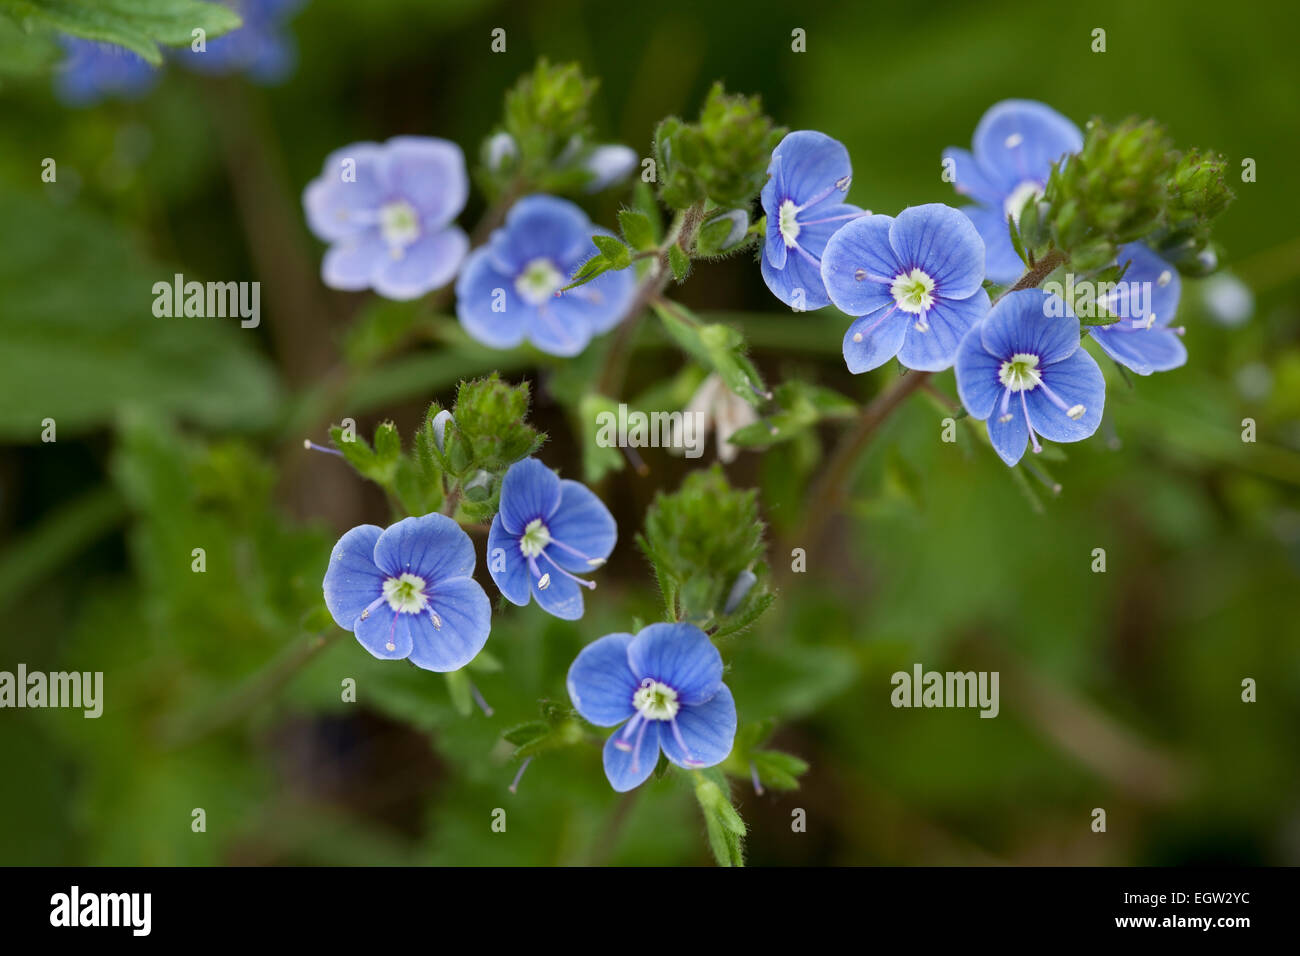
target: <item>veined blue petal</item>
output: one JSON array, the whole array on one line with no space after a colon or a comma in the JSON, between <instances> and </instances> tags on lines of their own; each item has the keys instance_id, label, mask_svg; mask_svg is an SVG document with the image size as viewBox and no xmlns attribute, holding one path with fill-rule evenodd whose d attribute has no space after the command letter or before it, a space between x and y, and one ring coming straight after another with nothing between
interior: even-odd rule
<instances>
[{"instance_id":1,"label":"veined blue petal","mask_svg":"<svg viewBox=\"0 0 1300 956\"><path fill-rule=\"evenodd\" d=\"M921 332L917 327L916 316L900 313L907 321L904 340L897 354L900 362L907 368L925 371L940 371L953 365L960 344L966 333L988 313L990 305L987 293L982 288L969 298L955 301L936 297L933 307L925 314L926 330Z\"/></svg>"},{"instance_id":2,"label":"veined blue petal","mask_svg":"<svg viewBox=\"0 0 1300 956\"><path fill-rule=\"evenodd\" d=\"M1009 195L1018 184L1027 181L1045 182L1053 162L1082 149L1083 139L1078 127L1061 114L1040 102L1014 99L1000 102L989 109L978 123L973 140L973 152L986 176L1000 185L1004 196Z\"/></svg>"},{"instance_id":3,"label":"veined blue petal","mask_svg":"<svg viewBox=\"0 0 1300 956\"><path fill-rule=\"evenodd\" d=\"M381 528L368 524L353 528L342 536L331 551L330 562L323 580L323 592L326 605L336 623L345 630L352 630L356 620L364 610L382 594L382 587L386 576L376 565L374 559L375 545L383 532Z\"/></svg>"},{"instance_id":4,"label":"veined blue petal","mask_svg":"<svg viewBox=\"0 0 1300 956\"><path fill-rule=\"evenodd\" d=\"M760 271L765 283L773 294L785 304L801 311L810 311L829 305L830 299L824 286L819 263L808 254L796 248L787 249L783 268L778 268L771 265L766 254L760 259Z\"/></svg>"},{"instance_id":5,"label":"veined blue petal","mask_svg":"<svg viewBox=\"0 0 1300 956\"><path fill-rule=\"evenodd\" d=\"M943 151L942 156L945 161L951 160L953 165L954 179L953 186L958 193L971 198L984 205L1000 206L1005 198L1002 188L996 180L990 179L969 151L951 147Z\"/></svg>"},{"instance_id":6,"label":"veined blue petal","mask_svg":"<svg viewBox=\"0 0 1300 956\"><path fill-rule=\"evenodd\" d=\"M1004 388L999 379L999 372L1004 360L990 354L983 345L978 324L966 334L960 344L954 366L958 393L963 405L972 417L983 420L991 416Z\"/></svg>"},{"instance_id":7,"label":"veined blue petal","mask_svg":"<svg viewBox=\"0 0 1300 956\"><path fill-rule=\"evenodd\" d=\"M437 513L416 517L409 517L397 522L384 531L375 544L375 562L387 575L394 576L409 573L419 576L429 585L446 578L470 576L475 564L475 552L470 538L453 519Z\"/></svg>"},{"instance_id":8,"label":"veined blue petal","mask_svg":"<svg viewBox=\"0 0 1300 956\"><path fill-rule=\"evenodd\" d=\"M1043 385L1054 393L1067 408L1063 409L1051 401L1043 387L1034 388L1025 393L1030 423L1040 436L1056 442L1068 442L1079 441L1092 435L1100 425L1105 397L1105 384L1103 375L1095 360L1086 350L1079 348L1073 355L1057 363L1049 365L1040 372ZM1078 420L1072 419L1066 410L1082 405L1082 413Z\"/></svg>"},{"instance_id":9,"label":"veined blue petal","mask_svg":"<svg viewBox=\"0 0 1300 956\"><path fill-rule=\"evenodd\" d=\"M1071 355L1079 346L1079 322L1060 297L1041 289L1025 289L1007 293L993 307L980 327L983 344L986 350L1005 361L1016 354L1033 354L1039 358L1038 368L1056 363Z\"/></svg>"},{"instance_id":10,"label":"veined blue petal","mask_svg":"<svg viewBox=\"0 0 1300 956\"><path fill-rule=\"evenodd\" d=\"M1009 227L1000 205L992 208L973 206L962 207L962 211L975 227L985 245L985 268L986 278L999 285L1012 285L1023 275L1027 268L1012 244Z\"/></svg>"},{"instance_id":11,"label":"veined blue petal","mask_svg":"<svg viewBox=\"0 0 1300 956\"><path fill-rule=\"evenodd\" d=\"M487 546L487 557L489 573L503 595L512 603L518 606L527 606L531 596L530 573L527 563L519 547L519 537L504 530L499 512L493 519L490 527Z\"/></svg>"},{"instance_id":12,"label":"veined blue petal","mask_svg":"<svg viewBox=\"0 0 1300 956\"><path fill-rule=\"evenodd\" d=\"M519 200L508 212L504 226L494 233L489 248L497 267L508 274L516 275L535 259L547 259L554 263L565 263L582 257L591 247L591 237L596 231L581 208L566 200L542 194L535 194Z\"/></svg>"},{"instance_id":13,"label":"veined blue petal","mask_svg":"<svg viewBox=\"0 0 1300 956\"><path fill-rule=\"evenodd\" d=\"M849 315L864 315L895 303L889 287L902 268L889 241L889 232L894 220L887 216L877 214L849 221L828 240L822 256L821 273L830 300L843 312Z\"/></svg>"},{"instance_id":14,"label":"veined blue petal","mask_svg":"<svg viewBox=\"0 0 1300 956\"><path fill-rule=\"evenodd\" d=\"M1154 327L1150 329L1125 331L1102 326L1095 326L1090 329L1094 339L1106 354L1120 364L1140 375L1149 375L1155 372L1168 371L1186 365L1188 354L1180 335L1166 328Z\"/></svg>"},{"instance_id":15,"label":"veined blue petal","mask_svg":"<svg viewBox=\"0 0 1300 956\"><path fill-rule=\"evenodd\" d=\"M608 508L593 492L577 481L566 479L560 482L561 492L560 503L546 523L552 542L546 549L547 556L562 568L576 574L586 574L600 566L612 551L617 539L616 523Z\"/></svg>"},{"instance_id":16,"label":"veined blue petal","mask_svg":"<svg viewBox=\"0 0 1300 956\"><path fill-rule=\"evenodd\" d=\"M1018 393L1011 393L1006 414L1001 412L1001 396L987 420L987 430L995 451L1008 466L1016 464L1022 457L1028 444L1028 429Z\"/></svg>"},{"instance_id":17,"label":"veined blue petal","mask_svg":"<svg viewBox=\"0 0 1300 956\"><path fill-rule=\"evenodd\" d=\"M958 210L938 202L905 208L891 225L889 233L890 243L901 266L908 271L918 267L935 281L934 295L950 299L963 299L972 295L980 288L985 276L984 243L969 218Z\"/></svg>"},{"instance_id":18,"label":"veined blue petal","mask_svg":"<svg viewBox=\"0 0 1300 956\"><path fill-rule=\"evenodd\" d=\"M641 721L633 731L629 739L623 740L623 728L615 730L606 743L603 750L603 760L606 776L615 791L625 792L635 788L648 779L657 765L660 747L660 729L658 721ZM619 747L619 742L633 749L625 751Z\"/></svg>"},{"instance_id":19,"label":"veined blue petal","mask_svg":"<svg viewBox=\"0 0 1300 956\"><path fill-rule=\"evenodd\" d=\"M891 298L890 303L854 321L846 331L842 344L842 350L849 371L858 374L877 368L898 354L906 336L909 322L912 316L897 309Z\"/></svg>"},{"instance_id":20,"label":"veined blue petal","mask_svg":"<svg viewBox=\"0 0 1300 956\"><path fill-rule=\"evenodd\" d=\"M499 515L505 530L516 536L521 535L526 529L529 523L537 519L547 520L554 513L561 499L561 489L560 480L557 474L536 458L528 458L511 465L502 482Z\"/></svg>"},{"instance_id":21,"label":"veined blue petal","mask_svg":"<svg viewBox=\"0 0 1300 956\"><path fill-rule=\"evenodd\" d=\"M626 633L614 633L598 639L585 647L577 656L569 669L566 682L567 690L575 708L584 719L597 726L613 726L621 723L634 713L633 699L639 683L628 665L627 646L633 639L633 635Z\"/></svg>"},{"instance_id":22,"label":"veined blue petal","mask_svg":"<svg viewBox=\"0 0 1300 956\"><path fill-rule=\"evenodd\" d=\"M852 172L848 151L842 143L818 131L803 130L788 133L774 150L769 170L776 185L777 205L787 199L793 200L796 205L802 206L813 200L839 202L847 191Z\"/></svg>"},{"instance_id":23,"label":"veined blue petal","mask_svg":"<svg viewBox=\"0 0 1300 956\"><path fill-rule=\"evenodd\" d=\"M661 722L660 746L671 763L688 769L713 766L724 760L732 750L737 726L737 714L733 696L726 684L721 684L713 697L699 704L683 706L675 718L677 734L669 722ZM687 747L683 752L682 743Z\"/></svg>"},{"instance_id":24,"label":"veined blue petal","mask_svg":"<svg viewBox=\"0 0 1300 956\"><path fill-rule=\"evenodd\" d=\"M1142 243L1132 243L1119 247L1117 261L1120 265L1127 264L1127 268L1113 295L1107 296L1106 306L1114 314L1122 316L1125 322L1146 321L1154 314L1153 327L1166 327L1175 317L1181 294L1181 280L1176 268L1163 260L1158 254Z\"/></svg>"},{"instance_id":25,"label":"veined blue petal","mask_svg":"<svg viewBox=\"0 0 1300 956\"><path fill-rule=\"evenodd\" d=\"M540 588L540 578L530 578L532 595L540 607L548 613L563 620L578 620L583 616L584 610L583 588L574 581L557 570L543 557L538 556L537 560L538 568L544 575L549 574L547 588Z\"/></svg>"},{"instance_id":26,"label":"veined blue petal","mask_svg":"<svg viewBox=\"0 0 1300 956\"><path fill-rule=\"evenodd\" d=\"M402 616L421 618L420 622L411 625L413 644L409 658L415 665L430 671L445 672L457 670L469 663L483 647L489 635L491 610L490 602L482 587L470 577L458 577L439 581L430 591L430 608L440 618L437 624L429 613Z\"/></svg>"},{"instance_id":27,"label":"veined blue petal","mask_svg":"<svg viewBox=\"0 0 1300 956\"><path fill-rule=\"evenodd\" d=\"M723 666L721 656L704 632L692 624L662 622L650 625L640 631L628 646L628 658L632 670L639 680L651 678L666 684L677 692L681 704L697 704L711 698L721 685Z\"/></svg>"},{"instance_id":28,"label":"veined blue petal","mask_svg":"<svg viewBox=\"0 0 1300 956\"><path fill-rule=\"evenodd\" d=\"M411 652L414 640L414 631L421 627L421 617L432 629L432 624L427 615L415 615L396 612L385 602L371 612L368 617L356 621L354 634L361 645L375 657L387 660L405 659Z\"/></svg>"}]
</instances>

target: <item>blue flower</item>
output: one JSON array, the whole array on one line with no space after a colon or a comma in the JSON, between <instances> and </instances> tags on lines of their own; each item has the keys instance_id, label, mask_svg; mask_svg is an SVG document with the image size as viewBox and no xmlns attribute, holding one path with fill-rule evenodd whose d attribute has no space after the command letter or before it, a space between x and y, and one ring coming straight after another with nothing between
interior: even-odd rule
<instances>
[{"instance_id":1,"label":"blue flower","mask_svg":"<svg viewBox=\"0 0 1300 956\"><path fill-rule=\"evenodd\" d=\"M122 47L59 34L59 40L67 55L55 75L55 90L61 100L72 106L90 106L108 97L136 98L148 91L157 80L159 72L140 56Z\"/></svg>"},{"instance_id":2,"label":"blue flower","mask_svg":"<svg viewBox=\"0 0 1300 956\"><path fill-rule=\"evenodd\" d=\"M559 291L595 250L590 239L594 234L610 235L609 231L593 226L580 208L570 202L541 194L520 199L510 210L503 226L493 233L487 245L471 253L457 282L457 315L470 336L492 348L512 348L527 340L544 352L560 356L575 356L585 349L592 336L609 330L623 318L633 299L636 281L633 268L606 272L590 282L559 295Z\"/></svg>"},{"instance_id":3,"label":"blue flower","mask_svg":"<svg viewBox=\"0 0 1300 956\"><path fill-rule=\"evenodd\" d=\"M1011 243L1007 217L1017 220L1026 203L1042 195L1053 163L1082 149L1083 140L1080 131L1071 121L1042 103L1026 100L1006 100L992 106L978 122L973 141L973 152L955 148L944 150L943 157L954 164L955 190L979 203L963 209L981 234L987 249L986 277L1001 285L1013 283L1026 269Z\"/></svg>"},{"instance_id":4,"label":"blue flower","mask_svg":"<svg viewBox=\"0 0 1300 956\"><path fill-rule=\"evenodd\" d=\"M614 790L629 791L644 782L654 770L661 750L674 765L689 769L712 766L724 760L732 749L737 726L736 703L724 682L722 657L703 631L688 623L655 623L636 634L614 633L596 640L581 651L568 671L567 688L577 713L593 724L604 727L624 725L607 739L603 752L604 770Z\"/></svg>"},{"instance_id":5,"label":"blue flower","mask_svg":"<svg viewBox=\"0 0 1300 956\"><path fill-rule=\"evenodd\" d=\"M370 288L389 299L410 300L449 283L462 263L469 246L468 237L452 222L463 208L469 192L463 152L454 143L435 138L400 136L381 144L359 142L331 153L320 176L307 185L302 198L309 226L319 238L331 244L322 261L322 280L332 288L355 291Z\"/></svg>"},{"instance_id":6,"label":"blue flower","mask_svg":"<svg viewBox=\"0 0 1300 956\"><path fill-rule=\"evenodd\" d=\"M614 547L617 535L616 523L605 505L587 488L574 480L563 480L537 459L529 458L511 465L502 482L499 510L491 525L488 538L489 572L504 596L515 605L526 606L532 596L545 611L566 621L581 618L585 609L581 587L594 588L596 583L575 576L602 566Z\"/></svg>"},{"instance_id":7,"label":"blue flower","mask_svg":"<svg viewBox=\"0 0 1300 956\"><path fill-rule=\"evenodd\" d=\"M176 53L178 61L196 72L208 74L244 73L257 82L265 84L277 83L287 77L297 58L292 36L283 30L283 26L305 0L225 0L225 4L241 16L242 26L234 31L205 41L205 50L197 51L189 47L180 48Z\"/></svg>"},{"instance_id":8,"label":"blue flower","mask_svg":"<svg viewBox=\"0 0 1300 956\"><path fill-rule=\"evenodd\" d=\"M354 633L358 641L375 657L383 659L407 659L423 669L442 672L458 670L473 659L483 647L490 631L490 603L482 587L471 577L475 563L474 548L467 534L451 518L438 514L402 519L385 530L373 525L361 525L346 533L334 547L323 583L324 600L337 625Z\"/></svg>"},{"instance_id":9,"label":"blue flower","mask_svg":"<svg viewBox=\"0 0 1300 956\"><path fill-rule=\"evenodd\" d=\"M783 302L801 311L822 308L830 303L822 278L821 259L829 238L845 223L871 214L857 207L840 201L851 185L852 169L847 149L839 142L817 131L798 131L788 134L774 149L768 170L769 178L759 196L767 219L765 247L761 260L761 273L770 290Z\"/></svg>"},{"instance_id":10,"label":"blue flower","mask_svg":"<svg viewBox=\"0 0 1300 956\"><path fill-rule=\"evenodd\" d=\"M1101 421L1106 385L1096 361L1080 345L1080 323L1060 298L1040 288L1010 292L995 304L984 321L969 331L961 343L954 366L958 392L965 407L975 419L987 420L988 434L998 455L1010 466L1022 458L1028 440L1035 452L1041 451L1037 436L1058 442L1075 442L1093 435Z\"/></svg>"},{"instance_id":11,"label":"blue flower","mask_svg":"<svg viewBox=\"0 0 1300 956\"><path fill-rule=\"evenodd\" d=\"M843 341L843 353L850 372L861 373L878 367L896 355L904 367L935 372L950 367L964 333L988 312L989 300L982 287L984 276L984 244L968 219L956 210L940 203L906 208L896 219L880 214L852 221L830 238L820 266L829 297L842 312L859 318L848 328Z\"/></svg>"},{"instance_id":12,"label":"blue flower","mask_svg":"<svg viewBox=\"0 0 1300 956\"><path fill-rule=\"evenodd\" d=\"M1089 331L1100 347L1115 361L1141 375L1174 369L1187 363L1187 351L1181 340L1183 328L1168 326L1178 307L1181 284L1177 270L1142 243L1132 243L1119 248L1118 263L1130 262L1117 288L1101 302L1111 314L1121 316L1118 322L1090 327Z\"/></svg>"}]
</instances>

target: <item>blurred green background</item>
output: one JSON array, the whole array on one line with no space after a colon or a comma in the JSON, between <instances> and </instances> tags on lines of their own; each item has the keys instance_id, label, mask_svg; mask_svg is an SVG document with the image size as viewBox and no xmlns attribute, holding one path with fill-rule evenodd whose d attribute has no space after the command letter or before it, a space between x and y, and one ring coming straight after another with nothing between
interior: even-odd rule
<instances>
[{"instance_id":1,"label":"blurred green background","mask_svg":"<svg viewBox=\"0 0 1300 956\"><path fill-rule=\"evenodd\" d=\"M669 112L692 117L711 82L758 94L779 124L823 130L848 145L855 167L850 200L879 212L955 197L939 177L942 147L967 145L981 112L1002 97L1040 98L1074 119L1155 116L1182 147L1207 146L1225 154L1239 197L1218 230L1225 266L1255 293L1250 319L1230 327L1206 309L1203 283L1185 280L1180 315L1191 357L1187 367L1128 385L1110 369L1105 432L1044 463L1063 490L1019 483L971 433L940 443L941 406L917 395L890 421L865 458L850 510L825 541L792 541L803 489L836 434L741 457L727 469L735 484L758 486L779 573L794 546L808 550L807 573L780 575L781 596L758 628L723 647L742 721L778 717L776 745L811 762L799 792L735 790L752 864L1079 863L1300 863L1300 625L1300 223L1297 20L1290 5L1102 3L1083 10L1030 3L900 5L509 3L312 0L293 22L300 62L286 84L270 89L170 70L144 100L72 110L53 98L48 77L5 76L0 95L0 669L104 671L105 715L88 721L77 711L0 710L0 863L704 864L710 859L691 791L670 776L624 798L609 790L594 746L539 757L514 793L505 728L536 716L539 699L564 701L563 672L584 643L657 613L657 590L631 539L655 490L674 489L691 463L648 449L646 476L625 469L600 487L620 522L620 543L581 622L558 622L534 607L497 612L488 647L503 669L473 677L496 713L459 716L440 676L373 659L342 631L320 647L311 624L330 543L352 524L390 520L382 496L333 459L301 450L345 413L368 429L390 416L408 435L432 399L450 400L457 380L493 370L534 381L546 462L577 476L582 456L561 397L605 345L565 367L475 347L444 321L400 350L386 349L375 299L325 290L298 197L332 148L407 132L456 140L471 160L499 117L502 92L540 56L577 62L602 82L594 117L600 137L647 152L654 123ZM799 374L865 401L896 373L850 377L839 352L843 316L786 312L747 258L700 266L678 295L695 310L740 324L769 383ZM180 271L188 278L262 281L263 324L153 318L151 284ZM890 674L920 661L927 669L1001 671L1001 714L892 709ZM680 369L681 355L646 328L629 395ZM613 190L586 203L596 220L611 226L622 194ZM1244 157L1257 161L1257 183L1235 183ZM58 183L40 182L42 158L58 160ZM507 53L488 52L493 28L507 29ZM355 678L358 703L340 701L340 681ZM57 420L57 443L40 442L42 419ZM207 572L190 571L193 547L206 548ZM1089 829L1095 807L1107 809L1107 833ZM1092 574L1093 548L1106 549L1107 573ZM1241 442L1242 419L1255 419L1259 441ZM1246 677L1258 681L1258 703L1241 702ZM806 30L807 53L791 52L792 29ZM471 227L484 202L476 193L461 221ZM795 808L807 810L807 833L790 831ZM1090 52L1096 27L1107 30L1107 52ZM508 811L507 832L490 829L496 807ZM190 831L196 807L206 810L207 832Z\"/></svg>"}]
</instances>

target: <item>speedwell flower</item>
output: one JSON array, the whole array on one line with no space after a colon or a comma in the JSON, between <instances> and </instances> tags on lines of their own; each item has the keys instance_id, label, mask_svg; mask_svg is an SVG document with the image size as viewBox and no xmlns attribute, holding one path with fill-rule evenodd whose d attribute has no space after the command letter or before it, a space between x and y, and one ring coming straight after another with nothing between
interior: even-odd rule
<instances>
[{"instance_id":1,"label":"speedwell flower","mask_svg":"<svg viewBox=\"0 0 1300 956\"><path fill-rule=\"evenodd\" d=\"M622 319L635 294L635 273L631 268L603 273L595 279L561 294L559 290L595 251L591 241L593 235L610 235L609 231L593 226L580 208L566 200L536 194L518 201L507 215L504 226L493 233L487 245L471 253L456 284L457 314L464 328L475 339L493 348L512 348L527 340L544 352L561 356L575 356L585 349L592 336L609 330Z\"/></svg>"},{"instance_id":2,"label":"speedwell flower","mask_svg":"<svg viewBox=\"0 0 1300 956\"><path fill-rule=\"evenodd\" d=\"M370 288L389 299L410 300L448 283L455 275L469 247L468 236L452 222L463 208L469 192L464 155L456 144L438 138L399 136L382 143L356 143L336 151L327 158L321 175L306 187L303 200L309 226L319 238L331 244L322 261L322 280L332 288L355 291Z\"/></svg>"},{"instance_id":3,"label":"speedwell flower","mask_svg":"<svg viewBox=\"0 0 1300 956\"><path fill-rule=\"evenodd\" d=\"M953 164L955 190L979 204L962 208L976 226L986 246L986 270L988 279L1002 285L1014 282L1026 268L1011 243L1008 217L1017 222L1026 204L1041 197L1053 163L1082 149L1082 134L1070 120L1040 102L1025 100L1006 100L993 105L977 123L971 151L949 147L942 156Z\"/></svg>"},{"instance_id":4,"label":"speedwell flower","mask_svg":"<svg viewBox=\"0 0 1300 956\"><path fill-rule=\"evenodd\" d=\"M581 651L569 669L566 688L578 713L594 725L605 727L623 725L608 738L603 751L604 769L612 787L619 792L629 791L644 782L654 770L661 750L673 764L689 769L712 766L724 760L731 751L737 727L737 715L733 696L722 680L723 666L720 654L703 631L688 623L655 623L636 634L614 633L596 640Z\"/></svg>"},{"instance_id":5,"label":"speedwell flower","mask_svg":"<svg viewBox=\"0 0 1300 956\"><path fill-rule=\"evenodd\" d=\"M90 106L108 97L136 98L149 90L157 80L160 72L134 52L118 46L60 34L59 41L66 52L66 59L61 63L55 76L55 91L62 101L73 106Z\"/></svg>"},{"instance_id":6,"label":"speedwell flower","mask_svg":"<svg viewBox=\"0 0 1300 956\"><path fill-rule=\"evenodd\" d=\"M258 83L273 84L283 80L292 69L296 58L294 40L283 26L306 0L225 0L225 4L241 16L242 25L233 31L205 41L205 50L195 50L190 46L180 48L176 56L184 66L197 72L209 74L243 73Z\"/></svg>"},{"instance_id":7,"label":"speedwell flower","mask_svg":"<svg viewBox=\"0 0 1300 956\"><path fill-rule=\"evenodd\" d=\"M819 309L830 303L821 275L821 257L830 237L847 222L870 214L866 211L841 201L851 185L852 171L848 150L841 143L818 131L803 130L790 133L774 149L768 170L769 178L761 192L761 203L767 218L765 247L760 262L762 275L771 292L788 305L804 310Z\"/></svg>"},{"instance_id":8,"label":"speedwell flower","mask_svg":"<svg viewBox=\"0 0 1300 956\"><path fill-rule=\"evenodd\" d=\"M965 407L975 419L986 419L989 437L999 456L1010 466L1019 461L1030 441L1035 452L1041 451L1038 436L1057 442L1075 442L1093 435L1101 421L1106 385L1096 361L1080 345L1080 323L1059 298L1039 288L1008 292L981 323L970 330L962 341L954 364L958 392Z\"/></svg>"},{"instance_id":9,"label":"speedwell flower","mask_svg":"<svg viewBox=\"0 0 1300 956\"><path fill-rule=\"evenodd\" d=\"M456 522L440 513L402 519L385 530L373 525L361 525L346 533L334 547L323 583L324 599L337 625L354 633L360 644L380 659L407 659L423 669L442 672L458 670L473 659L484 646L490 630L490 603L482 587L471 577L476 560L471 540Z\"/></svg>"},{"instance_id":10,"label":"speedwell flower","mask_svg":"<svg viewBox=\"0 0 1300 956\"><path fill-rule=\"evenodd\" d=\"M1181 282L1177 270L1143 243L1134 243L1119 247L1118 262L1129 265L1116 289L1099 303L1110 313L1122 317L1112 324L1092 326L1089 330L1098 344L1112 359L1141 375L1174 369L1187 363L1187 351L1181 340L1184 328L1169 326L1179 304Z\"/></svg>"},{"instance_id":11,"label":"speedwell flower","mask_svg":"<svg viewBox=\"0 0 1300 956\"><path fill-rule=\"evenodd\" d=\"M561 619L574 620L582 617L584 610L582 587L595 588L595 583L576 575L602 566L615 545L617 531L614 519L603 503L587 487L573 480L562 480L539 460L530 457L512 465L502 481L499 511L493 520L488 537L489 571L505 598L519 606L528 605L531 595L544 610Z\"/></svg>"},{"instance_id":12,"label":"speedwell flower","mask_svg":"<svg viewBox=\"0 0 1300 956\"><path fill-rule=\"evenodd\" d=\"M879 214L850 222L829 239L820 266L830 299L842 312L859 317L848 329L843 340L843 353L850 372L859 373L878 367L896 355L904 367L935 372L950 367L964 333L988 312L989 300L982 287L984 276L984 245L970 221L958 211L939 203L906 208L896 219Z\"/></svg>"}]
</instances>

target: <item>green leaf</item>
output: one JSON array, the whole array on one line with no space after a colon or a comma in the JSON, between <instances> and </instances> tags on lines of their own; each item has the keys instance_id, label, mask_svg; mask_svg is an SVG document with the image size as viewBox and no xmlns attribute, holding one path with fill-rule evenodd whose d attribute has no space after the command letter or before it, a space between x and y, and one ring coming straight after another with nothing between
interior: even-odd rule
<instances>
[{"instance_id":1,"label":"green leaf","mask_svg":"<svg viewBox=\"0 0 1300 956\"><path fill-rule=\"evenodd\" d=\"M756 370L744 353L745 343L740 331L726 325L705 325L684 307L674 302L657 302L654 306L656 312L675 341L690 355L718 372L731 390L754 406L759 406L768 395Z\"/></svg>"},{"instance_id":2,"label":"green leaf","mask_svg":"<svg viewBox=\"0 0 1300 956\"><path fill-rule=\"evenodd\" d=\"M628 267L631 263L631 257L629 249L615 237L602 235L592 235L592 241L607 263L607 269L617 271Z\"/></svg>"},{"instance_id":3,"label":"green leaf","mask_svg":"<svg viewBox=\"0 0 1300 956\"><path fill-rule=\"evenodd\" d=\"M668 255L670 267L676 282L681 283L687 278L690 270L690 260L686 253L678 245L672 245L668 251Z\"/></svg>"},{"instance_id":4,"label":"green leaf","mask_svg":"<svg viewBox=\"0 0 1300 956\"><path fill-rule=\"evenodd\" d=\"M630 209L619 210L618 217L620 229L627 243L633 248L639 251L647 251L655 247L657 241L654 228L649 215L642 211Z\"/></svg>"},{"instance_id":5,"label":"green leaf","mask_svg":"<svg viewBox=\"0 0 1300 956\"><path fill-rule=\"evenodd\" d=\"M730 802L726 779L715 767L708 771L695 771L695 794L704 816L710 847L718 864L725 867L744 866L743 842L746 831L745 824Z\"/></svg>"},{"instance_id":6,"label":"green leaf","mask_svg":"<svg viewBox=\"0 0 1300 956\"><path fill-rule=\"evenodd\" d=\"M209 40L238 28L242 21L234 11L220 3L197 0L0 0L0 13L25 28L48 28L91 40L118 45L134 52L156 67L164 61L158 45L182 46L192 42L194 29L203 29Z\"/></svg>"}]
</instances>

